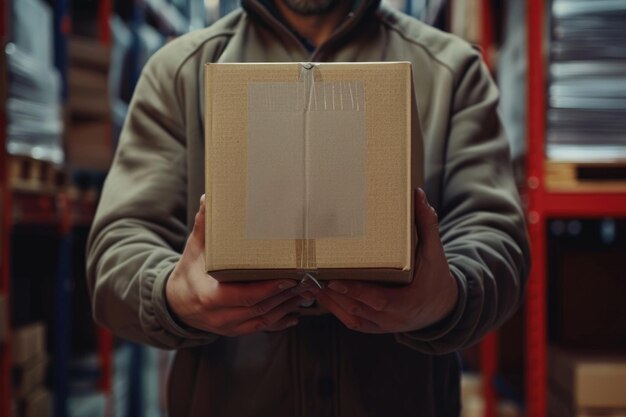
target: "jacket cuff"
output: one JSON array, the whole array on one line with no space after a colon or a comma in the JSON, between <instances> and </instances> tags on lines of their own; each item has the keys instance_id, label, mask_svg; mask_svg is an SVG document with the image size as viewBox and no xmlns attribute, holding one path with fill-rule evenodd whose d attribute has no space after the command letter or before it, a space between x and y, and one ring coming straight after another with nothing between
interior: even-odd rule
<instances>
[{"instance_id":1,"label":"jacket cuff","mask_svg":"<svg viewBox=\"0 0 626 417\"><path fill-rule=\"evenodd\" d=\"M182 339L178 344L182 346L189 344L185 342L195 341L194 344L210 343L217 339L218 335L189 327L183 325L178 322L169 309L165 293L165 286L170 275L176 264L175 262L169 262L157 270L152 289L152 303L156 320L161 327L172 336Z\"/></svg>"},{"instance_id":2,"label":"jacket cuff","mask_svg":"<svg viewBox=\"0 0 626 417\"><path fill-rule=\"evenodd\" d=\"M414 331L399 333L395 335L397 341L412 348L416 348L425 344L429 344L433 342L437 342L453 331L461 320L466 307L468 293L467 284L461 272L453 265L449 265L450 271L456 282L458 289L458 296L456 304L452 311L443 319L425 328Z\"/></svg>"}]
</instances>

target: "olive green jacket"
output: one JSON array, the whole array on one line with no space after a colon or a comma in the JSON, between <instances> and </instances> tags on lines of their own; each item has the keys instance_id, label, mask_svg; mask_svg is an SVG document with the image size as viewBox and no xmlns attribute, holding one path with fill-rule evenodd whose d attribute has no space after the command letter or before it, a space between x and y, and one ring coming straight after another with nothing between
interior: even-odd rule
<instances>
[{"instance_id":1,"label":"olive green jacket","mask_svg":"<svg viewBox=\"0 0 626 417\"><path fill-rule=\"evenodd\" d=\"M523 213L512 175L507 141L497 112L498 92L477 51L464 41L434 29L373 0L362 0L354 12L328 41L310 55L297 37L258 0L243 0L243 7L209 27L176 39L157 52L146 65L138 83L90 235L88 251L88 278L96 321L122 337L163 348L179 349L170 378L169 398L170 416L350 416L453 416L459 413L459 365L455 351L466 347L510 317L521 303L529 262ZM413 65L415 89L425 141L425 190L440 219L440 233L451 270L459 284L460 298L451 316L430 328L402 334L368 335L348 330L331 315L303 318L298 326L282 332L228 338L180 327L169 314L164 297L164 285L180 255L204 189L203 66L209 62L262 62L268 61L410 61Z\"/></svg>"}]
</instances>

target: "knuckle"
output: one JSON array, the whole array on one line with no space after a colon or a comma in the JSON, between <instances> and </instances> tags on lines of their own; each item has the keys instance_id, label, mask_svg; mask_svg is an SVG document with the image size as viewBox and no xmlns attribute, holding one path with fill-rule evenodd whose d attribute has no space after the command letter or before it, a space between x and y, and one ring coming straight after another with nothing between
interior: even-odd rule
<instances>
[{"instance_id":1,"label":"knuckle","mask_svg":"<svg viewBox=\"0 0 626 417\"><path fill-rule=\"evenodd\" d=\"M212 298L212 294L206 291L200 291L196 293L196 303L200 306L201 310L205 311L210 310L213 301Z\"/></svg>"}]
</instances>

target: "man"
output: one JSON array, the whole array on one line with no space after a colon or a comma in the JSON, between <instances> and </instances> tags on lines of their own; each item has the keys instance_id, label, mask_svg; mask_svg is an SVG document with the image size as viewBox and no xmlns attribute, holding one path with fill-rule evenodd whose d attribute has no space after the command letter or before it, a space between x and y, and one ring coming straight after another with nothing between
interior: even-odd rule
<instances>
[{"instance_id":1,"label":"man","mask_svg":"<svg viewBox=\"0 0 626 417\"><path fill-rule=\"evenodd\" d=\"M148 62L137 86L115 160L105 186L89 242L88 274L96 320L122 337L164 348L180 349L173 364L169 389L170 415L178 416L455 416L459 414L459 365L456 351L469 345L508 318L520 304L528 266L528 252L522 211L512 177L507 144L497 112L498 93L477 52L464 42L370 0L243 0L243 7L210 27L173 40ZM412 61L415 89L425 140L425 187L416 192L416 227L420 237L413 284L396 289L365 282L331 282L321 290L289 281L220 284L204 272L204 224L203 177L204 154L202 84L203 65L208 62L264 62L270 61ZM314 310L301 307L303 300L318 302Z\"/></svg>"}]
</instances>

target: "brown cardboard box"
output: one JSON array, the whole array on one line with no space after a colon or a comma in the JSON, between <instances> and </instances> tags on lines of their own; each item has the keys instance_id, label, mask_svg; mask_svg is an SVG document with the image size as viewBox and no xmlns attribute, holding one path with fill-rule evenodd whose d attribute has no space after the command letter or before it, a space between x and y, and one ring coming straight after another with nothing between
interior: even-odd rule
<instances>
[{"instance_id":1,"label":"brown cardboard box","mask_svg":"<svg viewBox=\"0 0 626 417\"><path fill-rule=\"evenodd\" d=\"M69 45L68 49L70 65L86 68L90 68L97 72L108 73L110 62L110 48L98 40L84 37L73 36L69 38Z\"/></svg>"},{"instance_id":2,"label":"brown cardboard box","mask_svg":"<svg viewBox=\"0 0 626 417\"><path fill-rule=\"evenodd\" d=\"M42 387L38 387L25 398L23 405L23 417L48 417L52 416L52 395L48 390Z\"/></svg>"},{"instance_id":3,"label":"brown cardboard box","mask_svg":"<svg viewBox=\"0 0 626 417\"><path fill-rule=\"evenodd\" d=\"M13 393L15 397L22 398L32 391L38 386L43 384L45 378L48 362L46 354L33 357L19 366L13 366Z\"/></svg>"},{"instance_id":4,"label":"brown cardboard box","mask_svg":"<svg viewBox=\"0 0 626 417\"><path fill-rule=\"evenodd\" d=\"M549 351L549 371L550 387L572 410L581 411L588 411L596 409L619 409L626 410L626 356L602 355L590 353L580 353L554 348Z\"/></svg>"},{"instance_id":5,"label":"brown cardboard box","mask_svg":"<svg viewBox=\"0 0 626 417\"><path fill-rule=\"evenodd\" d=\"M562 397L562 393L557 390L554 386L550 386L548 392L548 416L551 417L626 417L626 410L622 409L601 408L599 409L575 409Z\"/></svg>"},{"instance_id":6,"label":"brown cardboard box","mask_svg":"<svg viewBox=\"0 0 626 417\"><path fill-rule=\"evenodd\" d=\"M76 119L110 119L110 107L108 91L108 76L110 61L110 49L97 40L71 36L68 49L70 63L68 72L69 94L68 102L71 118Z\"/></svg>"},{"instance_id":7,"label":"brown cardboard box","mask_svg":"<svg viewBox=\"0 0 626 417\"><path fill-rule=\"evenodd\" d=\"M404 62L390 63L329 63L207 64L205 75L206 192L206 270L220 281L296 278L311 270L318 279L352 279L406 283L411 281L415 241L413 214L414 189L422 183L422 138L413 90L411 64Z\"/></svg>"},{"instance_id":8,"label":"brown cardboard box","mask_svg":"<svg viewBox=\"0 0 626 417\"><path fill-rule=\"evenodd\" d=\"M33 358L45 356L46 351L45 346L45 325L39 321L31 324L14 329L12 335L12 360L14 365L21 365Z\"/></svg>"},{"instance_id":9,"label":"brown cardboard box","mask_svg":"<svg viewBox=\"0 0 626 417\"><path fill-rule=\"evenodd\" d=\"M114 146L112 142L112 126L110 121L92 121L80 123L72 123L68 128L66 139L67 158L72 167L85 169L107 171L112 163L114 152Z\"/></svg>"}]
</instances>

